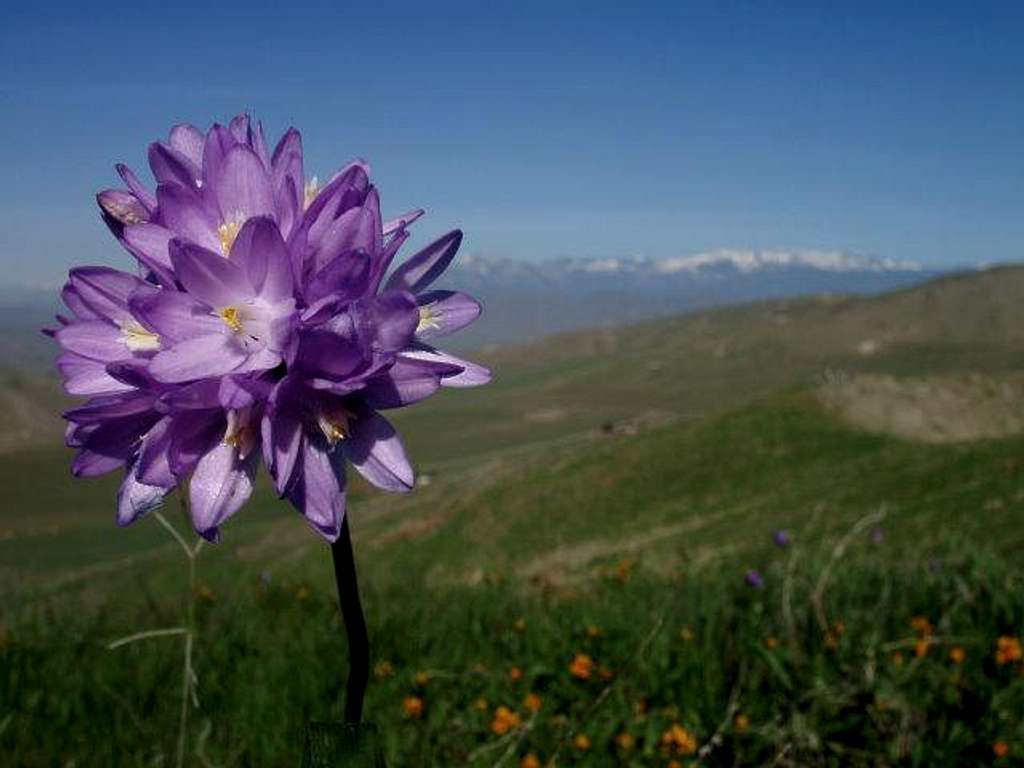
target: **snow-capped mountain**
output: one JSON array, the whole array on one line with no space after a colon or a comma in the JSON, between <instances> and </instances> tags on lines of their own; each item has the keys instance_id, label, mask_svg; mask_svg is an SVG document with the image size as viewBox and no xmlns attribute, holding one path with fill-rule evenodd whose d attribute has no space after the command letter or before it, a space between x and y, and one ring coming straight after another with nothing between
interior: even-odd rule
<instances>
[{"instance_id":1,"label":"snow-capped mountain","mask_svg":"<svg viewBox=\"0 0 1024 768\"><path fill-rule=\"evenodd\" d=\"M724 304L819 293L877 293L922 282L940 274L911 263L871 258L842 252L807 250L719 250L687 256L656 258L561 258L533 261L462 254L436 287L466 291L484 301L485 313L477 323L451 339L456 347L463 349L488 343L521 341L561 331L634 322L657 316L696 310ZM38 332L41 327L52 324L54 313L60 311L59 292L53 287L0 287L0 367L51 367L56 346Z\"/></svg>"},{"instance_id":2,"label":"snow-capped mountain","mask_svg":"<svg viewBox=\"0 0 1024 768\"><path fill-rule=\"evenodd\" d=\"M466 335L466 344L513 341L576 328L632 322L660 315L696 310L724 304L819 293L877 293L919 283L940 274L914 263L875 258L838 251L806 250L754 250L722 249L686 256L655 258L559 258L534 262L477 255L462 256L444 280L445 286L464 290L484 300L485 315Z\"/></svg>"}]
</instances>

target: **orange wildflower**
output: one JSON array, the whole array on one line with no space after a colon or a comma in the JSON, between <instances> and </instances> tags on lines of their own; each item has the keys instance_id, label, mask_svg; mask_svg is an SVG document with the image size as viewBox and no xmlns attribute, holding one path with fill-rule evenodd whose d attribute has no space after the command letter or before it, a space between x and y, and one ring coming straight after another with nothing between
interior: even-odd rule
<instances>
[{"instance_id":1,"label":"orange wildflower","mask_svg":"<svg viewBox=\"0 0 1024 768\"><path fill-rule=\"evenodd\" d=\"M586 636L589 638L595 638L599 637L603 634L601 629L595 625L591 625L586 628Z\"/></svg>"},{"instance_id":2,"label":"orange wildflower","mask_svg":"<svg viewBox=\"0 0 1024 768\"><path fill-rule=\"evenodd\" d=\"M672 760L667 764L666 768L683 768L682 763L676 760Z\"/></svg>"},{"instance_id":3,"label":"orange wildflower","mask_svg":"<svg viewBox=\"0 0 1024 768\"><path fill-rule=\"evenodd\" d=\"M491 724L491 731L496 735L504 735L521 724L521 720L518 714L504 706L499 706L495 711L494 717Z\"/></svg>"},{"instance_id":4,"label":"orange wildflower","mask_svg":"<svg viewBox=\"0 0 1024 768\"><path fill-rule=\"evenodd\" d=\"M569 666L569 670L572 675L578 679L587 680L591 678L594 670L594 663L591 657L587 654L577 653Z\"/></svg>"},{"instance_id":5,"label":"orange wildflower","mask_svg":"<svg viewBox=\"0 0 1024 768\"><path fill-rule=\"evenodd\" d=\"M421 671L416 673L414 677L414 684L419 687L424 687L430 682L431 678L431 674L425 671Z\"/></svg>"},{"instance_id":6,"label":"orange wildflower","mask_svg":"<svg viewBox=\"0 0 1024 768\"><path fill-rule=\"evenodd\" d=\"M679 634L680 639L685 642L689 642L693 641L694 637L692 630L688 627L684 627Z\"/></svg>"},{"instance_id":7,"label":"orange wildflower","mask_svg":"<svg viewBox=\"0 0 1024 768\"><path fill-rule=\"evenodd\" d=\"M523 703L524 708L535 713L541 709L542 705L542 700L540 696L532 692L524 698Z\"/></svg>"},{"instance_id":8,"label":"orange wildflower","mask_svg":"<svg viewBox=\"0 0 1024 768\"><path fill-rule=\"evenodd\" d=\"M589 738L586 734L581 733L574 736L573 743L574 747L579 751L584 752L590 749L591 745L591 742Z\"/></svg>"},{"instance_id":9,"label":"orange wildflower","mask_svg":"<svg viewBox=\"0 0 1024 768\"><path fill-rule=\"evenodd\" d=\"M902 666L904 661L904 657L902 653L897 651L892 654L891 658L892 662L896 666Z\"/></svg>"},{"instance_id":10,"label":"orange wildflower","mask_svg":"<svg viewBox=\"0 0 1024 768\"><path fill-rule=\"evenodd\" d=\"M1009 746L1006 742L1000 741L993 744L993 752L996 758L1003 758L1009 755L1010 750Z\"/></svg>"},{"instance_id":11,"label":"orange wildflower","mask_svg":"<svg viewBox=\"0 0 1024 768\"><path fill-rule=\"evenodd\" d=\"M695 737L683 727L675 722L670 728L663 733L660 739L660 744L663 749L668 750L671 754L679 756L691 755L696 752L698 746Z\"/></svg>"},{"instance_id":12,"label":"orange wildflower","mask_svg":"<svg viewBox=\"0 0 1024 768\"><path fill-rule=\"evenodd\" d=\"M418 719L422 717L425 707L423 700L416 696L406 696L403 701L403 708L406 716L412 719Z\"/></svg>"},{"instance_id":13,"label":"orange wildflower","mask_svg":"<svg viewBox=\"0 0 1024 768\"><path fill-rule=\"evenodd\" d=\"M914 631L923 636L927 636L933 634L933 628L929 620L923 616L916 616L911 620L910 625Z\"/></svg>"},{"instance_id":14,"label":"orange wildflower","mask_svg":"<svg viewBox=\"0 0 1024 768\"><path fill-rule=\"evenodd\" d=\"M614 673L612 669L606 666L601 665L598 670L598 674L601 679L605 681L611 681L614 677Z\"/></svg>"},{"instance_id":15,"label":"orange wildflower","mask_svg":"<svg viewBox=\"0 0 1024 768\"><path fill-rule=\"evenodd\" d=\"M1013 662L1021 661L1024 657L1024 653L1020 642L1017 638L1008 636L1000 636L997 641L997 648L995 656L997 664L1002 665Z\"/></svg>"},{"instance_id":16,"label":"orange wildflower","mask_svg":"<svg viewBox=\"0 0 1024 768\"><path fill-rule=\"evenodd\" d=\"M635 740L631 733L626 732L622 732L615 737L615 743L621 750L626 751L632 750L635 744Z\"/></svg>"},{"instance_id":17,"label":"orange wildflower","mask_svg":"<svg viewBox=\"0 0 1024 768\"><path fill-rule=\"evenodd\" d=\"M395 670L391 662L386 660L377 663L374 668L374 674L376 678L380 679L393 676L395 674Z\"/></svg>"},{"instance_id":18,"label":"orange wildflower","mask_svg":"<svg viewBox=\"0 0 1024 768\"><path fill-rule=\"evenodd\" d=\"M743 713L736 714L734 721L734 726L738 732L745 732L750 726L750 720L749 716Z\"/></svg>"},{"instance_id":19,"label":"orange wildflower","mask_svg":"<svg viewBox=\"0 0 1024 768\"><path fill-rule=\"evenodd\" d=\"M949 650L949 658L953 663L958 665L963 663L966 657L965 649L961 646L955 646Z\"/></svg>"},{"instance_id":20,"label":"orange wildflower","mask_svg":"<svg viewBox=\"0 0 1024 768\"><path fill-rule=\"evenodd\" d=\"M764 646L770 650L774 650L778 645L778 640L774 636L770 636L764 640Z\"/></svg>"},{"instance_id":21,"label":"orange wildflower","mask_svg":"<svg viewBox=\"0 0 1024 768\"><path fill-rule=\"evenodd\" d=\"M508 671L508 676L511 682L516 682L520 681L523 677L523 673L521 669L517 666L511 666Z\"/></svg>"},{"instance_id":22,"label":"orange wildflower","mask_svg":"<svg viewBox=\"0 0 1024 768\"><path fill-rule=\"evenodd\" d=\"M489 708L489 704L487 700L483 697L479 697L474 701L473 706L475 710L482 712L486 712Z\"/></svg>"},{"instance_id":23,"label":"orange wildflower","mask_svg":"<svg viewBox=\"0 0 1024 768\"><path fill-rule=\"evenodd\" d=\"M528 753L520 760L520 768L540 768L541 764L538 758L532 753Z\"/></svg>"},{"instance_id":24,"label":"orange wildflower","mask_svg":"<svg viewBox=\"0 0 1024 768\"><path fill-rule=\"evenodd\" d=\"M917 658L922 658L926 656L930 647L930 641L926 636L916 641L914 647L914 653Z\"/></svg>"}]
</instances>

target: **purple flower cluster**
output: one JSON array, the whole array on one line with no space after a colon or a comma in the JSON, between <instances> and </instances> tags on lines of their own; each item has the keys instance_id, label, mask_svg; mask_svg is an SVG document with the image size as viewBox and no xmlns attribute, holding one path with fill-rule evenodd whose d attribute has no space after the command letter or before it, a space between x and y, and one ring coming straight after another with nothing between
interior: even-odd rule
<instances>
[{"instance_id":1,"label":"purple flower cluster","mask_svg":"<svg viewBox=\"0 0 1024 768\"><path fill-rule=\"evenodd\" d=\"M278 493L289 500L326 540L337 538L345 509L345 465L349 463L379 489L401 492L413 487L414 476L398 434L378 411L417 403L443 386L468 387L488 382L488 370L434 348L432 342L475 321L481 305L467 294L430 288L454 257L463 236L455 229L387 273L420 210L383 222L377 193L364 162L353 162L321 186L305 177L300 133L291 128L269 153L259 124L242 115L204 133L189 124L172 128L168 141L151 144L148 157L157 188L151 192L127 166L116 167L127 188L102 191L98 196L103 217L117 239L139 261L138 275L103 267L74 268L61 296L70 311L53 333L63 349L57 363L68 393L90 398L67 412L67 444L79 450L72 467L76 476L95 476L123 467L126 473L118 494L118 522L125 526L159 504L169 490L187 481L194 527L200 535L215 541L220 525L248 500L261 456Z\"/></svg>"}]
</instances>

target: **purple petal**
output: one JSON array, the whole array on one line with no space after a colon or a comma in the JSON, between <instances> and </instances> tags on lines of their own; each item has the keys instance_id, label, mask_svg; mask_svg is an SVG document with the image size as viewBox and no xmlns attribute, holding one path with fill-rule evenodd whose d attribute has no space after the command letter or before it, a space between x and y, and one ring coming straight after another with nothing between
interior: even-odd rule
<instances>
[{"instance_id":1,"label":"purple petal","mask_svg":"<svg viewBox=\"0 0 1024 768\"><path fill-rule=\"evenodd\" d=\"M185 411L175 414L170 429L170 444L168 452L171 469L179 478L193 471L200 459L222 442L226 427L226 419L223 409Z\"/></svg>"},{"instance_id":2,"label":"purple petal","mask_svg":"<svg viewBox=\"0 0 1024 768\"><path fill-rule=\"evenodd\" d=\"M146 283L134 275L107 267L81 267L70 270L69 282L80 298L99 316L116 322L128 318L127 301L134 291Z\"/></svg>"},{"instance_id":3,"label":"purple petal","mask_svg":"<svg viewBox=\"0 0 1024 768\"><path fill-rule=\"evenodd\" d=\"M257 295L269 302L275 303L292 297L292 274L290 254L277 226L271 218L261 216L247 220L235 240L230 253L230 260L241 267L247 274L249 283Z\"/></svg>"},{"instance_id":4,"label":"purple petal","mask_svg":"<svg viewBox=\"0 0 1024 768\"><path fill-rule=\"evenodd\" d=\"M122 331L117 327L105 321L79 321L59 329L54 336L64 349L94 360L108 362L122 359L132 355L122 338Z\"/></svg>"},{"instance_id":5,"label":"purple petal","mask_svg":"<svg viewBox=\"0 0 1024 768\"><path fill-rule=\"evenodd\" d=\"M154 425L142 440L137 462L133 468L139 481L147 485L170 489L176 485L177 479L171 470L169 458L169 451L171 440L171 432L169 428L171 421L170 417L165 417Z\"/></svg>"},{"instance_id":6,"label":"purple petal","mask_svg":"<svg viewBox=\"0 0 1024 768\"><path fill-rule=\"evenodd\" d=\"M153 175L157 181L158 186L167 183L178 184L188 189L197 189L201 174L199 166L191 161L186 155L170 146L156 142L150 145L148 156L149 162Z\"/></svg>"},{"instance_id":7,"label":"purple petal","mask_svg":"<svg viewBox=\"0 0 1024 768\"><path fill-rule=\"evenodd\" d=\"M294 377L288 376L279 383L271 395L271 404L263 420L261 427L265 462L271 474L275 488L279 495L283 495L290 486L299 454L302 432L302 422L295 406L295 400L304 400L305 396L299 383Z\"/></svg>"},{"instance_id":8,"label":"purple petal","mask_svg":"<svg viewBox=\"0 0 1024 768\"><path fill-rule=\"evenodd\" d=\"M441 386L457 387L461 388L478 386L488 383L491 379L491 372L486 368L424 344L419 344L414 348L408 349L400 353L400 358L404 358L445 363L462 369L461 373L443 377Z\"/></svg>"},{"instance_id":9,"label":"purple petal","mask_svg":"<svg viewBox=\"0 0 1024 768\"><path fill-rule=\"evenodd\" d=\"M352 434L343 443L346 457L365 479L382 490L394 492L407 492L414 486L414 474L400 439L391 424L376 412L369 411L359 416L352 426Z\"/></svg>"},{"instance_id":10,"label":"purple petal","mask_svg":"<svg viewBox=\"0 0 1024 768\"><path fill-rule=\"evenodd\" d=\"M362 370L367 362L362 349L355 339L346 337L327 329L310 329L301 334L298 349L291 364L292 368L305 374L337 380L342 380Z\"/></svg>"},{"instance_id":11,"label":"purple petal","mask_svg":"<svg viewBox=\"0 0 1024 768\"><path fill-rule=\"evenodd\" d=\"M274 200L269 178L263 164L254 152L246 146L236 145L226 155L218 176L212 180L212 189L224 221L239 219L244 221L255 216L274 216Z\"/></svg>"},{"instance_id":12,"label":"purple petal","mask_svg":"<svg viewBox=\"0 0 1024 768\"><path fill-rule=\"evenodd\" d=\"M159 335L164 345L172 345L187 339L222 333L225 327L223 321L211 314L210 307L198 301L186 293L169 289L144 289L135 292L130 300L129 305L132 313L142 325Z\"/></svg>"},{"instance_id":13,"label":"purple petal","mask_svg":"<svg viewBox=\"0 0 1024 768\"><path fill-rule=\"evenodd\" d=\"M334 220L324 233L316 248L314 258L315 269L319 270L343 254L354 251L362 251L368 253L378 253L381 248L381 229L379 203L375 190L371 189L363 206L347 211Z\"/></svg>"},{"instance_id":14,"label":"purple petal","mask_svg":"<svg viewBox=\"0 0 1024 768\"><path fill-rule=\"evenodd\" d=\"M64 285L61 294L61 298L63 302L74 315L77 318L83 320L99 320L104 318L89 306L70 282ZM69 323L61 323L65 325Z\"/></svg>"},{"instance_id":15,"label":"purple petal","mask_svg":"<svg viewBox=\"0 0 1024 768\"><path fill-rule=\"evenodd\" d=\"M453 230L424 248L395 270L387 282L386 289L405 289L417 294L437 279L446 269L454 257L462 241L462 231Z\"/></svg>"},{"instance_id":16,"label":"purple petal","mask_svg":"<svg viewBox=\"0 0 1024 768\"><path fill-rule=\"evenodd\" d=\"M288 494L288 498L305 517L312 527L331 543L338 538L342 519L345 513L345 480L343 467L339 467L342 451L336 451L330 454L315 445L309 440L305 440L296 471L296 479Z\"/></svg>"},{"instance_id":17,"label":"purple petal","mask_svg":"<svg viewBox=\"0 0 1024 768\"><path fill-rule=\"evenodd\" d=\"M137 519L161 505L164 497L168 491L164 488L145 484L139 480L136 471L136 464L127 467L125 477L117 493L117 523L121 526L127 526Z\"/></svg>"},{"instance_id":18,"label":"purple petal","mask_svg":"<svg viewBox=\"0 0 1024 768\"><path fill-rule=\"evenodd\" d=\"M199 195L192 190L175 184L167 184L157 187L158 213L160 222L177 236L185 238L203 247L216 252L220 252L221 244L217 231L221 224L205 205Z\"/></svg>"},{"instance_id":19,"label":"purple petal","mask_svg":"<svg viewBox=\"0 0 1024 768\"><path fill-rule=\"evenodd\" d=\"M432 363L399 358L386 372L369 380L361 394L369 406L375 409L383 409L403 407L420 401L435 393L441 386L442 371L462 371L448 366L440 367Z\"/></svg>"},{"instance_id":20,"label":"purple petal","mask_svg":"<svg viewBox=\"0 0 1024 768\"><path fill-rule=\"evenodd\" d=\"M305 182L303 163L303 154L301 134L292 127L284 135L274 150L271 162L271 179L276 202L287 201L287 208L290 212L289 220L302 211ZM283 231L289 231L294 221L281 222Z\"/></svg>"},{"instance_id":21,"label":"purple petal","mask_svg":"<svg viewBox=\"0 0 1024 768\"><path fill-rule=\"evenodd\" d=\"M375 350L383 352L395 352L405 348L411 341L419 322L419 313L415 297L410 293L403 291L392 291L361 303L353 309L354 317L361 334L372 337L372 345Z\"/></svg>"},{"instance_id":22,"label":"purple petal","mask_svg":"<svg viewBox=\"0 0 1024 768\"><path fill-rule=\"evenodd\" d=\"M130 251L145 265L155 271L159 268L167 274L171 268L171 263L168 248L170 240L175 236L172 231L160 225L149 223L145 223L126 227L123 233L123 238Z\"/></svg>"},{"instance_id":23,"label":"purple petal","mask_svg":"<svg viewBox=\"0 0 1024 768\"><path fill-rule=\"evenodd\" d=\"M172 148L185 157L198 169L202 167L202 159L205 136L198 128L188 124L180 124L172 127L169 136L169 143Z\"/></svg>"},{"instance_id":24,"label":"purple petal","mask_svg":"<svg viewBox=\"0 0 1024 768\"><path fill-rule=\"evenodd\" d=\"M98 424L109 423L115 420L143 416L147 416L152 413L153 397L147 393L133 392L132 394L106 397L96 397L90 400L85 404L65 411L63 415L67 420L80 424ZM142 433L149 429L148 424Z\"/></svg>"},{"instance_id":25,"label":"purple petal","mask_svg":"<svg viewBox=\"0 0 1024 768\"><path fill-rule=\"evenodd\" d=\"M128 187L136 197L150 213L156 208L157 204L156 196L144 185L141 182L133 171L127 166L123 164L117 164L115 167L117 172Z\"/></svg>"},{"instance_id":26,"label":"purple petal","mask_svg":"<svg viewBox=\"0 0 1024 768\"><path fill-rule=\"evenodd\" d=\"M180 342L169 349L159 352L150 362L150 372L156 380L167 383L183 382L202 378L225 375L239 368L247 359L247 353L230 337L223 334L215 334L193 338Z\"/></svg>"},{"instance_id":27,"label":"purple petal","mask_svg":"<svg viewBox=\"0 0 1024 768\"><path fill-rule=\"evenodd\" d=\"M371 262L370 258L364 251L355 251L340 256L331 261L316 274L305 291L305 301L311 305L332 294L339 302L347 302L363 296L368 290Z\"/></svg>"},{"instance_id":28,"label":"purple petal","mask_svg":"<svg viewBox=\"0 0 1024 768\"><path fill-rule=\"evenodd\" d=\"M170 411L177 412L184 410L215 410L221 405L219 396L220 384L217 379L208 379L176 387L161 395L159 401L163 407Z\"/></svg>"},{"instance_id":29,"label":"purple petal","mask_svg":"<svg viewBox=\"0 0 1024 768\"><path fill-rule=\"evenodd\" d=\"M482 307L478 301L464 293L448 291L434 291L419 295L417 299L420 309L420 320L416 333L417 338L427 339L449 335L473 323L481 313Z\"/></svg>"},{"instance_id":30,"label":"purple petal","mask_svg":"<svg viewBox=\"0 0 1024 768\"><path fill-rule=\"evenodd\" d=\"M244 302L255 297L255 293L244 272L237 264L209 250L183 240L173 240L170 245L171 260L178 278L187 291L200 300L215 308L231 306Z\"/></svg>"},{"instance_id":31,"label":"purple petal","mask_svg":"<svg viewBox=\"0 0 1024 768\"><path fill-rule=\"evenodd\" d=\"M385 237L400 229L408 226L424 215L425 211L422 209L415 209L387 222L382 225L382 233Z\"/></svg>"},{"instance_id":32,"label":"purple petal","mask_svg":"<svg viewBox=\"0 0 1024 768\"><path fill-rule=\"evenodd\" d=\"M73 475L80 478L101 476L117 469L124 465L127 457L110 456L87 449L81 449L73 461L71 469Z\"/></svg>"},{"instance_id":33,"label":"purple petal","mask_svg":"<svg viewBox=\"0 0 1024 768\"><path fill-rule=\"evenodd\" d=\"M310 242L317 242L323 231L337 216L354 207L361 205L365 199L369 188L369 170L363 162L355 162L343 169L331 179L317 195L305 212L304 223L310 234Z\"/></svg>"},{"instance_id":34,"label":"purple petal","mask_svg":"<svg viewBox=\"0 0 1024 768\"><path fill-rule=\"evenodd\" d=\"M133 388L121 382L114 378L107 372L105 363L87 358L77 354L68 352L59 356L56 363L62 377L65 390L69 395L90 395L108 394L129 391Z\"/></svg>"},{"instance_id":35,"label":"purple petal","mask_svg":"<svg viewBox=\"0 0 1024 768\"><path fill-rule=\"evenodd\" d=\"M203 457L196 466L189 483L191 512L193 524L198 533L208 539L216 540L218 526L241 508L252 492L256 453L251 454L245 461L239 461L236 447L221 443Z\"/></svg>"},{"instance_id":36,"label":"purple petal","mask_svg":"<svg viewBox=\"0 0 1024 768\"><path fill-rule=\"evenodd\" d=\"M97 196L97 201L102 211L121 225L127 225L143 223L149 220L150 212L138 199L134 194L126 190L110 189L99 192Z\"/></svg>"},{"instance_id":37,"label":"purple petal","mask_svg":"<svg viewBox=\"0 0 1024 768\"><path fill-rule=\"evenodd\" d=\"M238 141L227 127L215 123L208 132L204 143L202 169L204 179L209 180L219 178L227 153L234 147L238 145Z\"/></svg>"}]
</instances>

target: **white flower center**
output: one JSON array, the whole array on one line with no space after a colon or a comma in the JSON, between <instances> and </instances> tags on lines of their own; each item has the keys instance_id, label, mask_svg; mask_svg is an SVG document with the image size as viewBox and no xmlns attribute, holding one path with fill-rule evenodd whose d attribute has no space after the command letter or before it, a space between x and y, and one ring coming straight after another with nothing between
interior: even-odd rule
<instances>
[{"instance_id":1,"label":"white flower center","mask_svg":"<svg viewBox=\"0 0 1024 768\"><path fill-rule=\"evenodd\" d=\"M251 407L227 411L227 425L223 439L224 444L237 448L239 459L245 459L253 449L256 443L257 434L253 420Z\"/></svg>"},{"instance_id":2,"label":"white flower center","mask_svg":"<svg viewBox=\"0 0 1024 768\"><path fill-rule=\"evenodd\" d=\"M154 351L160 349L160 340L159 335L148 330L135 320L131 319L122 322L120 326L122 331L121 340L130 351Z\"/></svg>"},{"instance_id":3,"label":"white flower center","mask_svg":"<svg viewBox=\"0 0 1024 768\"><path fill-rule=\"evenodd\" d=\"M317 177L313 176L304 186L304 209L308 208L316 197L320 190L319 182Z\"/></svg>"},{"instance_id":4,"label":"white flower center","mask_svg":"<svg viewBox=\"0 0 1024 768\"><path fill-rule=\"evenodd\" d=\"M432 329L439 330L441 327L440 323L441 313L437 312L433 303L419 306L419 321L416 330L417 333Z\"/></svg>"},{"instance_id":5,"label":"white flower center","mask_svg":"<svg viewBox=\"0 0 1024 768\"><path fill-rule=\"evenodd\" d=\"M228 256L235 240L244 222L242 214L236 213L219 226L217 232L220 244L222 255Z\"/></svg>"},{"instance_id":6,"label":"white flower center","mask_svg":"<svg viewBox=\"0 0 1024 768\"><path fill-rule=\"evenodd\" d=\"M322 409L317 413L317 424L330 445L334 446L340 441L346 439L351 433L350 421L354 418L354 414L341 407Z\"/></svg>"}]
</instances>

